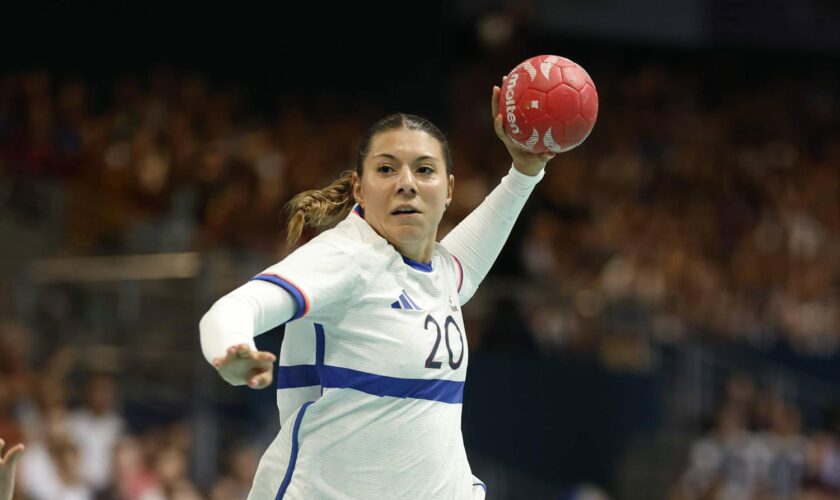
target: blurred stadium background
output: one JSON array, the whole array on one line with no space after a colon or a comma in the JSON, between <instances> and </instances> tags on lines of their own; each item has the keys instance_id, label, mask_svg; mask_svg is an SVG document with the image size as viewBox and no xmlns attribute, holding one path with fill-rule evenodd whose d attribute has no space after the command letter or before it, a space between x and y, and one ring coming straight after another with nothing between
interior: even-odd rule
<instances>
[{"instance_id":1,"label":"blurred stadium background","mask_svg":"<svg viewBox=\"0 0 840 500\"><path fill-rule=\"evenodd\" d=\"M517 1L462 0L373 7L310 5L174 5L124 2L77 5L62 1L15 6L5 14L0 67L0 437L28 444L18 499L244 499L259 456L277 431L273 392L227 387L202 359L197 322L213 301L286 254L281 207L295 192L327 184L353 163L354 142L371 122L393 111L427 116L448 134L455 164L456 196L438 235L442 237L493 188L509 166L508 155L491 130L488 104L491 88L519 61L544 52L569 57L585 67L597 85L601 104L598 124L584 145L555 159L526 207L501 256L464 313L472 353L462 428L474 472L489 485L489 499L840 499L840 5L828 0L683 0ZM277 350L283 333L281 328L257 338L260 348Z\"/></svg>"}]
</instances>

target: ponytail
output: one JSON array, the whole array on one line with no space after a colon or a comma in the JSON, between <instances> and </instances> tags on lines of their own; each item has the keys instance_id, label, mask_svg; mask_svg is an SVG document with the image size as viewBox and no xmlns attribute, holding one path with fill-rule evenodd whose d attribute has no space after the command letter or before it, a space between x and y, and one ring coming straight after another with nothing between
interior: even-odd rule
<instances>
[{"instance_id":1,"label":"ponytail","mask_svg":"<svg viewBox=\"0 0 840 500\"><path fill-rule=\"evenodd\" d=\"M323 189L304 191L294 196L286 205L286 211L288 215L287 244L291 248L299 239L305 226L309 226L321 231L331 228L347 216L355 203L352 185L352 171L343 171L339 179Z\"/></svg>"}]
</instances>

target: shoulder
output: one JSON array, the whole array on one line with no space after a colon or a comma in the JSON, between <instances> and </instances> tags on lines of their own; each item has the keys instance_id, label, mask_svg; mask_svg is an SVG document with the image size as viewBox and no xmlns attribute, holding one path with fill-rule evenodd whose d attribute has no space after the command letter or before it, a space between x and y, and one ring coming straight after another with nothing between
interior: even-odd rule
<instances>
[{"instance_id":1,"label":"shoulder","mask_svg":"<svg viewBox=\"0 0 840 500\"><path fill-rule=\"evenodd\" d=\"M435 242L435 247L434 252L441 260L444 265L449 265L447 264L454 259L451 253L443 244L439 242Z\"/></svg>"},{"instance_id":2,"label":"shoulder","mask_svg":"<svg viewBox=\"0 0 840 500\"><path fill-rule=\"evenodd\" d=\"M393 257L395 253L388 241L373 230L368 223L355 212L351 212L348 216L334 227L319 234L307 243L326 247L330 246L364 265L365 268L375 267L376 262L383 262Z\"/></svg>"},{"instance_id":3,"label":"shoulder","mask_svg":"<svg viewBox=\"0 0 840 500\"><path fill-rule=\"evenodd\" d=\"M353 274L373 270L381 260L376 255L387 255L387 244L381 237L378 242L367 234L363 225L373 232L364 220L355 221L350 217L356 217L352 214L334 227L322 232L307 242L295 249L272 267L289 269L293 268L300 273L326 271L344 274Z\"/></svg>"}]
</instances>

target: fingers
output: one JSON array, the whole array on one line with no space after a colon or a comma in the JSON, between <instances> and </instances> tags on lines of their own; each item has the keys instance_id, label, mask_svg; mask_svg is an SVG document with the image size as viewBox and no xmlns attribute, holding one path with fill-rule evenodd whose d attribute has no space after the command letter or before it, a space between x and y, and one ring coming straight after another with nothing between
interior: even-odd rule
<instances>
[{"instance_id":1,"label":"fingers","mask_svg":"<svg viewBox=\"0 0 840 500\"><path fill-rule=\"evenodd\" d=\"M215 358L210 362L220 373L225 380L234 385L240 385L244 384L255 389L265 388L271 384L273 377L273 365L276 360L276 356L270 352L254 350L249 344L237 344L226 349L225 358Z\"/></svg>"},{"instance_id":2,"label":"fingers","mask_svg":"<svg viewBox=\"0 0 840 500\"><path fill-rule=\"evenodd\" d=\"M222 362L233 357L241 359L258 359L262 360L261 357L257 356L259 354L263 356L268 355L272 362L275 358L273 354L262 351L255 351L247 344L236 344L238 345L231 346L226 349L226 358L215 358Z\"/></svg>"},{"instance_id":3,"label":"fingers","mask_svg":"<svg viewBox=\"0 0 840 500\"><path fill-rule=\"evenodd\" d=\"M503 116L499 113L494 121L494 129L497 136L503 143L509 147L515 147L506 132L504 128L504 123Z\"/></svg>"},{"instance_id":4,"label":"fingers","mask_svg":"<svg viewBox=\"0 0 840 500\"><path fill-rule=\"evenodd\" d=\"M265 351L257 351L253 353L252 359L263 362L272 363L276 360L276 356L269 352Z\"/></svg>"},{"instance_id":5,"label":"fingers","mask_svg":"<svg viewBox=\"0 0 840 500\"><path fill-rule=\"evenodd\" d=\"M271 385L272 381L272 375L266 375L254 378L249 384L249 387L256 389L263 389Z\"/></svg>"},{"instance_id":6,"label":"fingers","mask_svg":"<svg viewBox=\"0 0 840 500\"><path fill-rule=\"evenodd\" d=\"M504 134L505 134L504 129L503 118L501 114L497 114L494 120L494 128L497 134L501 139Z\"/></svg>"},{"instance_id":7,"label":"fingers","mask_svg":"<svg viewBox=\"0 0 840 500\"><path fill-rule=\"evenodd\" d=\"M252 369L248 381L248 386L255 389L261 389L266 387L271 384L273 376L273 371L270 366L268 369Z\"/></svg>"},{"instance_id":8,"label":"fingers","mask_svg":"<svg viewBox=\"0 0 840 500\"><path fill-rule=\"evenodd\" d=\"M491 101L491 111L494 122L494 126L496 121L499 114L499 98L503 88L504 88L504 83L508 77L503 75L502 82L502 87L493 86L493 89Z\"/></svg>"},{"instance_id":9,"label":"fingers","mask_svg":"<svg viewBox=\"0 0 840 500\"><path fill-rule=\"evenodd\" d=\"M501 90L498 86L493 86L491 101L491 114L494 120L498 114L498 100Z\"/></svg>"},{"instance_id":10,"label":"fingers","mask_svg":"<svg viewBox=\"0 0 840 500\"><path fill-rule=\"evenodd\" d=\"M269 352L252 350L251 347L246 344L241 344L236 347L236 356L241 359L249 359L261 362L272 363L276 360L276 356Z\"/></svg>"},{"instance_id":11,"label":"fingers","mask_svg":"<svg viewBox=\"0 0 840 500\"><path fill-rule=\"evenodd\" d=\"M2 439L0 439L0 464L14 465L21 455L24 449L24 444L19 444L13 447L3 456L2 450L5 445L5 441Z\"/></svg>"},{"instance_id":12,"label":"fingers","mask_svg":"<svg viewBox=\"0 0 840 500\"><path fill-rule=\"evenodd\" d=\"M257 351L253 350L246 344L239 344L239 345L228 347L226 351L226 356L222 358L214 358L211 362L212 365L217 368L228 361L234 359L246 359L256 361L260 363L272 363L276 361L276 356L270 352L264 351Z\"/></svg>"},{"instance_id":13,"label":"fingers","mask_svg":"<svg viewBox=\"0 0 840 500\"><path fill-rule=\"evenodd\" d=\"M247 358L251 357L251 349L249 345L245 344L240 344L236 346L236 355L240 358Z\"/></svg>"},{"instance_id":14,"label":"fingers","mask_svg":"<svg viewBox=\"0 0 840 500\"><path fill-rule=\"evenodd\" d=\"M226 353L227 357L235 356L238 357L246 357L251 350L249 344L237 344L227 348Z\"/></svg>"},{"instance_id":15,"label":"fingers","mask_svg":"<svg viewBox=\"0 0 840 500\"><path fill-rule=\"evenodd\" d=\"M10 466L14 466L20 458L25 448L23 444L18 444L10 449L6 454L2 462Z\"/></svg>"}]
</instances>

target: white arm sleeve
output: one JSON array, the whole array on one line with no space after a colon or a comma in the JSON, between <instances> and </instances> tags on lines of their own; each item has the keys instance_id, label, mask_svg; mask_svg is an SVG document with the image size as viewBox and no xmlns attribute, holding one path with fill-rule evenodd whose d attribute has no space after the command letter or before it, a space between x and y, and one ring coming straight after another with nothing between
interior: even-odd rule
<instances>
[{"instance_id":1,"label":"white arm sleeve","mask_svg":"<svg viewBox=\"0 0 840 500\"><path fill-rule=\"evenodd\" d=\"M242 343L250 345L252 349L256 349L254 337L290 320L296 314L297 302L286 290L266 281L252 280L217 300L202 318L199 325L201 349L206 360L211 363L214 358L224 357L228 347Z\"/></svg>"},{"instance_id":2,"label":"white arm sleeve","mask_svg":"<svg viewBox=\"0 0 840 500\"><path fill-rule=\"evenodd\" d=\"M537 175L531 176L521 173L512 164L509 172L479 206L459 223L440 243L460 261L464 274L459 295L460 304L466 303L471 297L489 271L502 249L522 208L536 185L545 176L545 170L541 170Z\"/></svg>"}]
</instances>

